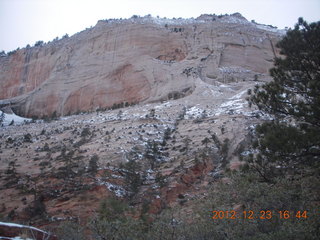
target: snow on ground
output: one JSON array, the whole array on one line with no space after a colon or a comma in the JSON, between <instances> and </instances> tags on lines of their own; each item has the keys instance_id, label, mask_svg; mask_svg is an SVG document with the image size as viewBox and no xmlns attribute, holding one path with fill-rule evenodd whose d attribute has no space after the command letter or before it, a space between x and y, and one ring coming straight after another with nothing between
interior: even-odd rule
<instances>
[{"instance_id":1,"label":"snow on ground","mask_svg":"<svg viewBox=\"0 0 320 240\"><path fill-rule=\"evenodd\" d=\"M192 107L187 109L185 119L189 119L200 118L203 113L204 115L204 110L196 106L194 106Z\"/></svg>"},{"instance_id":2,"label":"snow on ground","mask_svg":"<svg viewBox=\"0 0 320 240\"><path fill-rule=\"evenodd\" d=\"M237 100L241 99L242 96L246 93L247 93L247 90L244 90L239 93L230 98L230 100Z\"/></svg>"},{"instance_id":3,"label":"snow on ground","mask_svg":"<svg viewBox=\"0 0 320 240\"><path fill-rule=\"evenodd\" d=\"M171 107L173 105L169 102L165 102L160 105L155 106L154 108L157 110L159 110L165 108Z\"/></svg>"},{"instance_id":4,"label":"snow on ground","mask_svg":"<svg viewBox=\"0 0 320 240\"><path fill-rule=\"evenodd\" d=\"M265 31L273 32L278 34L280 35L284 35L286 34L286 30L282 29L278 29L275 27L270 26L262 24L259 24L254 22L250 22L246 19L245 18L233 15L229 15L231 16L224 16L221 18L219 19L218 17L218 21L226 23L235 24L239 24L255 26L256 28L261 29Z\"/></svg>"},{"instance_id":5,"label":"snow on ground","mask_svg":"<svg viewBox=\"0 0 320 240\"><path fill-rule=\"evenodd\" d=\"M46 232L34 227L23 225L18 224L14 223L2 222L0 222L0 225L3 226L11 227L20 228L26 228L37 231L44 233L46 233Z\"/></svg>"},{"instance_id":6,"label":"snow on ground","mask_svg":"<svg viewBox=\"0 0 320 240\"><path fill-rule=\"evenodd\" d=\"M224 114L233 113L231 114L237 113L239 114L244 107L245 104L242 99L237 99L235 100L230 100L221 104L220 107L217 108L215 112L215 115L218 116L222 114Z\"/></svg>"},{"instance_id":7,"label":"snow on ground","mask_svg":"<svg viewBox=\"0 0 320 240\"><path fill-rule=\"evenodd\" d=\"M114 192L117 197L123 197L127 195L127 193L121 186L109 183L110 182L105 182L105 184L107 187L109 191Z\"/></svg>"},{"instance_id":8,"label":"snow on ground","mask_svg":"<svg viewBox=\"0 0 320 240\"><path fill-rule=\"evenodd\" d=\"M168 18L164 18L149 16L142 16L144 17L138 16L132 17L129 19L121 20L123 19L109 19L104 21L110 23L128 23L126 22L145 24L154 24L167 27L168 25L175 26L192 24L196 24L210 22L211 22L214 18L216 22L232 24L237 24L256 27L256 28L275 33L282 35L286 34L286 30L280 29L270 26L251 22L246 19L239 14L231 14L233 15L215 16L216 15L201 16L197 19L193 18L174 18L172 19Z\"/></svg>"},{"instance_id":9,"label":"snow on ground","mask_svg":"<svg viewBox=\"0 0 320 240\"><path fill-rule=\"evenodd\" d=\"M216 19L221 22L235 24L233 23L238 24L244 24L248 25L249 24L253 24L246 19L245 18L233 15L229 15L231 16L224 16L221 18Z\"/></svg>"},{"instance_id":10,"label":"snow on ground","mask_svg":"<svg viewBox=\"0 0 320 240\"><path fill-rule=\"evenodd\" d=\"M2 222L0 222L0 226L4 226L8 227L17 228L29 229L31 231L42 232L44 234L44 238L47 234L48 237L50 235L46 232L34 227L23 225L18 224L14 223ZM26 238L22 238L18 236L16 237L10 238L12 237L4 237L0 236L0 239L13 240L32 240L34 239Z\"/></svg>"},{"instance_id":11,"label":"snow on ground","mask_svg":"<svg viewBox=\"0 0 320 240\"><path fill-rule=\"evenodd\" d=\"M136 17L132 17L129 19L121 20L123 19L111 19L103 20L110 24L115 23L115 24L120 23L128 23L126 22L145 24L150 24L148 23L156 24L161 26L172 25L183 25L199 23L203 23L206 21L202 20L198 20L193 18L183 19L185 18L176 18L172 19L166 18L161 18L149 16L143 16L145 17L138 16L134 16Z\"/></svg>"},{"instance_id":12,"label":"snow on ground","mask_svg":"<svg viewBox=\"0 0 320 240\"><path fill-rule=\"evenodd\" d=\"M161 18L149 17L151 18L141 18L143 19L147 22L151 21L152 22L159 25L184 25L198 23L202 23L206 22L202 20L198 20L191 18L186 19L182 18L175 19Z\"/></svg>"},{"instance_id":13,"label":"snow on ground","mask_svg":"<svg viewBox=\"0 0 320 240\"><path fill-rule=\"evenodd\" d=\"M269 26L261 24L256 24L256 27L262 30L276 33L280 35L284 35L286 34L286 30L282 29L278 29L274 27Z\"/></svg>"},{"instance_id":14,"label":"snow on ground","mask_svg":"<svg viewBox=\"0 0 320 240\"><path fill-rule=\"evenodd\" d=\"M9 240L32 240L34 239L26 238L15 237L13 238L6 238L8 237L4 238L4 239ZM2 239L1 236L0 239Z\"/></svg>"},{"instance_id":15,"label":"snow on ground","mask_svg":"<svg viewBox=\"0 0 320 240\"><path fill-rule=\"evenodd\" d=\"M244 90L239 93L231 97L226 101L221 104L216 110L215 108L215 115L218 116L222 114L238 114L243 113L243 110L247 104L247 103L242 97L247 91L248 90Z\"/></svg>"},{"instance_id":16,"label":"snow on ground","mask_svg":"<svg viewBox=\"0 0 320 240\"><path fill-rule=\"evenodd\" d=\"M106 186L109 191L114 192L117 197L123 197L127 195L127 191L125 189L118 185L107 182L100 179L98 179L98 181L99 185L103 185Z\"/></svg>"},{"instance_id":17,"label":"snow on ground","mask_svg":"<svg viewBox=\"0 0 320 240\"><path fill-rule=\"evenodd\" d=\"M32 121L32 119L28 118L24 118L17 115L13 113L11 114L3 113L4 112L0 111L0 119L2 115L4 118L2 122L3 125L6 126L10 125L10 123L12 123L12 120L14 125L18 125L28 122Z\"/></svg>"},{"instance_id":18,"label":"snow on ground","mask_svg":"<svg viewBox=\"0 0 320 240\"><path fill-rule=\"evenodd\" d=\"M248 73L252 72L251 70L240 67L228 67L224 66L219 68L218 68L220 72L225 73L233 74L240 73Z\"/></svg>"}]
</instances>

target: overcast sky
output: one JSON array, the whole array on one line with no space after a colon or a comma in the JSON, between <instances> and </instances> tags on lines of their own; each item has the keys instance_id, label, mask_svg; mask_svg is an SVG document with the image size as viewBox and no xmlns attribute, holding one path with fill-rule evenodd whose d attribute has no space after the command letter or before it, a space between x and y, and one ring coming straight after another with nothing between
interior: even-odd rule
<instances>
[{"instance_id":1,"label":"overcast sky","mask_svg":"<svg viewBox=\"0 0 320 240\"><path fill-rule=\"evenodd\" d=\"M269 24L279 27L277 28L293 27L297 21L298 17L302 17L309 22L320 21L320 0L0 0L0 29L1 33L0 42L0 50L10 51L20 47L24 47L28 44L33 45L37 40L49 41L57 37L61 37L67 33L71 35L95 24L99 19L120 18L129 18L134 14L142 16L149 14L156 16L172 18L172 17L195 18L204 13L213 14L228 14L239 12L249 20L254 20L259 23Z\"/></svg>"}]
</instances>

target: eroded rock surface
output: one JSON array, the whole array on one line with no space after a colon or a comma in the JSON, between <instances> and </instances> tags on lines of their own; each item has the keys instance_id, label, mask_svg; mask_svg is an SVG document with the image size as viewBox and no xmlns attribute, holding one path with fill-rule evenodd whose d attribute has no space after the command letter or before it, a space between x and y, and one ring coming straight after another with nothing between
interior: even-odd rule
<instances>
[{"instance_id":1,"label":"eroded rock surface","mask_svg":"<svg viewBox=\"0 0 320 240\"><path fill-rule=\"evenodd\" d=\"M195 89L194 79L200 77L205 83L213 84L218 81L227 83L231 82L251 80L258 77L262 80L268 76L268 70L272 65L272 60L277 53L274 45L279 39L282 33L273 28L249 22L239 14L228 16L203 15L196 19L161 19L149 17L120 20L109 20L99 21L96 26L76 34L71 37L53 41L42 46L21 49L12 54L0 58L0 106L11 105L15 113L27 117L35 116L40 117L56 115L67 115L82 111L88 111L104 108L111 107L115 104L125 103L148 102L182 97L191 93Z\"/></svg>"}]
</instances>

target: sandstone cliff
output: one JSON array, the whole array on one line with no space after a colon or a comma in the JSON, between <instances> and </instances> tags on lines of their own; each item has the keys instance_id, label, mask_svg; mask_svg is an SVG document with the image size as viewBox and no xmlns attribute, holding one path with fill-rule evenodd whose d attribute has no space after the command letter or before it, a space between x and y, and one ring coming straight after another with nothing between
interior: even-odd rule
<instances>
[{"instance_id":1,"label":"sandstone cliff","mask_svg":"<svg viewBox=\"0 0 320 240\"><path fill-rule=\"evenodd\" d=\"M121 103L151 102L173 98L178 98L189 94L195 89L195 79L199 78L206 83L243 81L268 78L268 70L272 65L272 60L277 53L274 46L281 36L281 32L273 28L249 22L239 14L228 16L203 15L196 19L161 19L149 17L135 18L124 20L107 20L99 21L96 26L69 37L58 40L39 46L18 50L11 54L0 58L0 106L11 106L16 114L28 117L34 116L41 117L54 115L66 115L81 111L88 111L109 107Z\"/></svg>"}]
</instances>

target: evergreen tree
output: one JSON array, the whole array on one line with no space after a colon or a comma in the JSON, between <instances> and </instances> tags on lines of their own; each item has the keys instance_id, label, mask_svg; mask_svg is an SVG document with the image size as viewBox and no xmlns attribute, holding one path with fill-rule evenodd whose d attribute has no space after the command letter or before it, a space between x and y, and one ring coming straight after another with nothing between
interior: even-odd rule
<instances>
[{"instance_id":1,"label":"evergreen tree","mask_svg":"<svg viewBox=\"0 0 320 240\"><path fill-rule=\"evenodd\" d=\"M290 172L293 173L301 172L301 165L306 166L319 167L320 150L320 22L317 22L309 24L301 18L300 18L294 29L290 29L282 40L276 46L280 48L282 56L275 59L275 67L269 71L274 80L259 87L258 85L249 99L249 103L257 105L260 110L272 116L273 120L265 123L257 127L257 140L254 145L254 148L258 149L259 154L251 159L259 172L266 180L274 175L279 175Z\"/></svg>"},{"instance_id":2,"label":"evergreen tree","mask_svg":"<svg viewBox=\"0 0 320 240\"><path fill-rule=\"evenodd\" d=\"M5 118L5 116L4 112L1 112L0 117L0 126L2 124Z\"/></svg>"},{"instance_id":3,"label":"evergreen tree","mask_svg":"<svg viewBox=\"0 0 320 240\"><path fill-rule=\"evenodd\" d=\"M91 158L89 162L88 168L87 170L89 173L96 174L98 169L98 165L99 157L97 154L94 154Z\"/></svg>"},{"instance_id":4,"label":"evergreen tree","mask_svg":"<svg viewBox=\"0 0 320 240\"><path fill-rule=\"evenodd\" d=\"M152 170L158 166L158 162L161 161L161 154L159 144L154 140L148 140L147 142L145 151L144 156L148 161Z\"/></svg>"},{"instance_id":5,"label":"evergreen tree","mask_svg":"<svg viewBox=\"0 0 320 240\"><path fill-rule=\"evenodd\" d=\"M143 180L140 174L141 166L141 164L136 161L132 160L131 160L125 164L126 175L125 176L125 182L131 194L131 197L138 193L140 187L141 187Z\"/></svg>"},{"instance_id":6,"label":"evergreen tree","mask_svg":"<svg viewBox=\"0 0 320 240\"><path fill-rule=\"evenodd\" d=\"M203 144L204 144L206 149L208 148L208 144L212 141L207 137L205 138L200 142Z\"/></svg>"}]
</instances>

